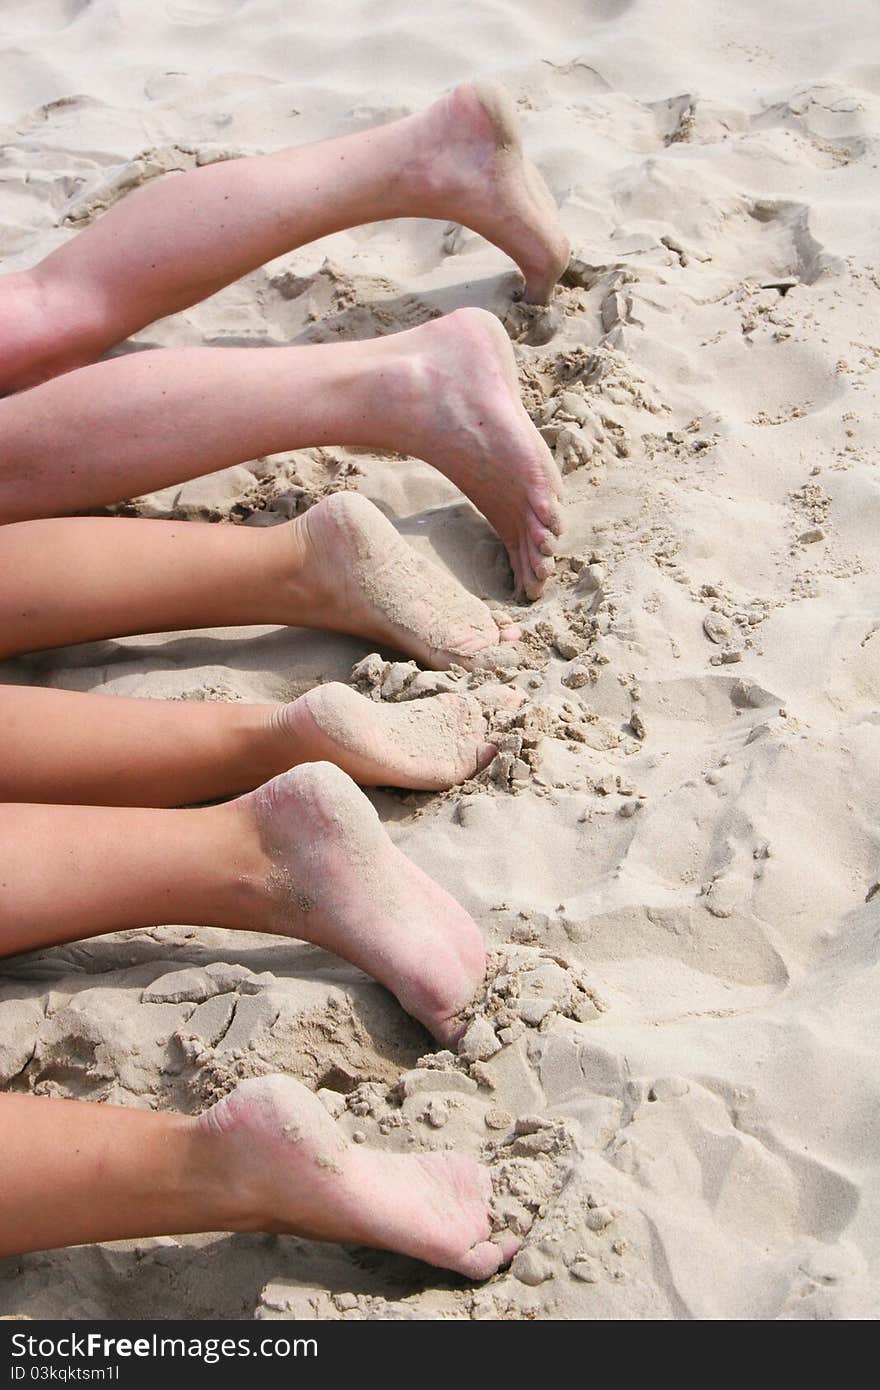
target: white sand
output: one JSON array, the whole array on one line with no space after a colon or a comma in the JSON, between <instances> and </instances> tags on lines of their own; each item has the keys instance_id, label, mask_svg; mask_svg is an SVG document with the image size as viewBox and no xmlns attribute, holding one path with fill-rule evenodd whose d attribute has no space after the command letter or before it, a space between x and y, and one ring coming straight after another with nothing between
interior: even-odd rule
<instances>
[{"instance_id":1,"label":"white sand","mask_svg":"<svg viewBox=\"0 0 880 1390\"><path fill-rule=\"evenodd\" d=\"M824 1318L876 1316L880 1197L877 1159L880 689L877 190L880 141L880 22L875 4L592 1L284 4L278 1L5 0L0 17L0 270L30 265L124 184L228 150L254 151L328 136L415 109L465 76L499 76L518 98L528 149L549 179L583 268L547 315L511 314L527 397L567 465L567 527L558 581L528 614L538 673L516 678L533 700L522 758L517 737L496 775L464 795L375 797L393 837L473 911L493 944L516 943L525 969L510 1042L468 1077L400 1102L394 1085L427 1044L378 986L321 952L264 938L170 927L90 942L12 965L0 983L0 1074L15 1090L195 1110L244 1075L280 1069L349 1096L341 1124L386 1148L503 1143L516 1116L564 1121L577 1144L568 1184L536 1220L516 1269L475 1290L407 1261L261 1236L130 1242L0 1263L0 1312L23 1316ZM438 223L396 222L350 232L283 258L203 305L140 335L142 344L309 342L385 332L470 302L506 313L515 279L500 252ZM501 598L504 571L487 525L427 466L329 449L252 465L148 499L146 515L236 515L269 522L355 467L351 482L389 511L406 537L481 594ZM7 667L6 678L126 694L273 699L349 673L367 648L342 638L267 629L109 642ZM557 1130L518 1139L532 1195L569 1171ZM274 512L250 515L256 497L279 497Z\"/></svg>"}]
</instances>

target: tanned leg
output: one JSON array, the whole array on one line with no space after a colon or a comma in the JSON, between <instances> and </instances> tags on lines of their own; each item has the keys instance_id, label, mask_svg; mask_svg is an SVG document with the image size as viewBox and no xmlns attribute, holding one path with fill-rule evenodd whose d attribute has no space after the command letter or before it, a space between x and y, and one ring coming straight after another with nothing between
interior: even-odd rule
<instances>
[{"instance_id":1,"label":"tanned leg","mask_svg":"<svg viewBox=\"0 0 880 1390\"><path fill-rule=\"evenodd\" d=\"M0 807L3 874L0 884L0 956L116 931L167 922L266 932L307 940L350 960L392 990L404 1008L443 1042L453 1041L461 1031L458 1015L480 986L486 963L481 933L465 911L393 846L369 801L339 768L323 762L306 764L223 806L180 810L13 804Z\"/></svg>"},{"instance_id":2,"label":"tanned leg","mask_svg":"<svg viewBox=\"0 0 880 1390\"><path fill-rule=\"evenodd\" d=\"M510 623L500 628L488 609L445 571L420 558L373 505L357 493L342 492L324 499L293 522L270 528L118 518L77 518L17 523L0 528L0 657L107 637L204 627L285 624L349 633L404 652L429 666L490 665L504 658L504 646L520 634Z\"/></svg>"},{"instance_id":3,"label":"tanned leg","mask_svg":"<svg viewBox=\"0 0 880 1390\"><path fill-rule=\"evenodd\" d=\"M246 791L303 762L330 760L361 784L438 790L460 783L488 764L497 751L486 735L486 718L478 700L456 692L395 704L373 701L334 681L314 688L290 703L257 705L234 701L142 699L19 686L0 686L0 740L5 751L0 766L0 801L159 807L174 807L220 799ZM506 686L483 687L497 707L513 708L517 696Z\"/></svg>"},{"instance_id":4,"label":"tanned leg","mask_svg":"<svg viewBox=\"0 0 880 1390\"><path fill-rule=\"evenodd\" d=\"M97 1241L210 1231L270 1231L399 1251L476 1279L486 1279L513 1256L520 1242L507 1231L490 1240L491 1181L488 1171L468 1156L445 1153L390 1155L349 1143L314 1095L289 1076L269 1076L249 1081L198 1117L19 1095L0 1095L0 1257Z\"/></svg>"}]
</instances>

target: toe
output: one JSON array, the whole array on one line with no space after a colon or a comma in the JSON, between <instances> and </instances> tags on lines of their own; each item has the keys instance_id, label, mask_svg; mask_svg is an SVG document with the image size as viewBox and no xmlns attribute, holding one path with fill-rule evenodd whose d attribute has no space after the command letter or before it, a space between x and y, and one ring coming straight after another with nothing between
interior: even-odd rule
<instances>
[{"instance_id":1,"label":"toe","mask_svg":"<svg viewBox=\"0 0 880 1390\"><path fill-rule=\"evenodd\" d=\"M535 490L529 497L525 511L534 515L542 527L556 535L561 532L561 516L560 499L555 487L551 486L546 489Z\"/></svg>"},{"instance_id":2,"label":"toe","mask_svg":"<svg viewBox=\"0 0 880 1390\"><path fill-rule=\"evenodd\" d=\"M483 610L482 619L478 626L476 621L472 622L470 635L443 648L429 648L429 664L441 669L453 663L469 667L487 651L499 644L515 640L519 635L519 629L503 626L504 618L492 614L479 600L472 600ZM511 630L516 636L510 636Z\"/></svg>"},{"instance_id":3,"label":"toe","mask_svg":"<svg viewBox=\"0 0 880 1390\"><path fill-rule=\"evenodd\" d=\"M502 615L498 615L494 621L495 634L482 644L476 641L461 645L448 655L452 663L464 666L467 669L510 665L509 657L499 657L500 652L518 642L522 634L521 628Z\"/></svg>"},{"instance_id":4,"label":"toe","mask_svg":"<svg viewBox=\"0 0 880 1390\"><path fill-rule=\"evenodd\" d=\"M492 682L480 685L473 694L485 716L509 714L522 704L524 697L523 692L513 685Z\"/></svg>"},{"instance_id":5,"label":"toe","mask_svg":"<svg viewBox=\"0 0 880 1390\"><path fill-rule=\"evenodd\" d=\"M530 513L527 522L527 533L541 555L552 558L556 553L556 536L540 519L535 513Z\"/></svg>"},{"instance_id":6,"label":"toe","mask_svg":"<svg viewBox=\"0 0 880 1390\"><path fill-rule=\"evenodd\" d=\"M476 1244L467 1251L460 1261L456 1263L455 1268L467 1277L476 1280L483 1280L488 1278L509 1261L512 1255L506 1255L504 1249L494 1241L488 1240Z\"/></svg>"},{"instance_id":7,"label":"toe","mask_svg":"<svg viewBox=\"0 0 880 1390\"><path fill-rule=\"evenodd\" d=\"M477 753L476 770L480 771L487 767L494 759L498 751L497 746L487 742L480 745Z\"/></svg>"},{"instance_id":8,"label":"toe","mask_svg":"<svg viewBox=\"0 0 880 1390\"><path fill-rule=\"evenodd\" d=\"M509 640L505 639L494 647L488 647L476 653L465 663L468 669L494 671L518 669L529 654L520 646L514 637ZM518 634L519 629L511 629Z\"/></svg>"},{"instance_id":9,"label":"toe","mask_svg":"<svg viewBox=\"0 0 880 1390\"><path fill-rule=\"evenodd\" d=\"M539 554L532 544L528 537L524 536L519 544L521 557L519 580L521 591L528 600L537 599L542 594L548 577L553 568L552 564Z\"/></svg>"},{"instance_id":10,"label":"toe","mask_svg":"<svg viewBox=\"0 0 880 1390\"><path fill-rule=\"evenodd\" d=\"M516 563L513 567L516 586L516 597L530 599L536 597L539 590L535 590L535 581L536 577L533 570L530 556L528 540L525 534L521 534L518 538L516 544Z\"/></svg>"},{"instance_id":11,"label":"toe","mask_svg":"<svg viewBox=\"0 0 880 1390\"><path fill-rule=\"evenodd\" d=\"M555 568L555 564L553 558L544 553L531 536L526 536L526 546L531 570L537 580L543 583L551 576Z\"/></svg>"},{"instance_id":12,"label":"toe","mask_svg":"<svg viewBox=\"0 0 880 1390\"><path fill-rule=\"evenodd\" d=\"M493 1235L492 1242L501 1251L501 1267L508 1265L523 1244L522 1239L509 1230L503 1230Z\"/></svg>"},{"instance_id":13,"label":"toe","mask_svg":"<svg viewBox=\"0 0 880 1390\"><path fill-rule=\"evenodd\" d=\"M548 509L547 527L555 537L561 536L563 529L563 516L561 507L556 500Z\"/></svg>"},{"instance_id":14,"label":"toe","mask_svg":"<svg viewBox=\"0 0 880 1390\"><path fill-rule=\"evenodd\" d=\"M540 575L539 566L543 558L539 549L527 529L523 531L522 544L522 552L526 559L529 571L538 578Z\"/></svg>"}]
</instances>

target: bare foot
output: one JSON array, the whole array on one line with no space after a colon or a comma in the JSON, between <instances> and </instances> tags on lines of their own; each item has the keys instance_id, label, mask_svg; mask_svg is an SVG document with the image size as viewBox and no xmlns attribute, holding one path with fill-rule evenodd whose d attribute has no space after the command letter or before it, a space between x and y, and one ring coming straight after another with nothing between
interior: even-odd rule
<instances>
[{"instance_id":1,"label":"bare foot","mask_svg":"<svg viewBox=\"0 0 880 1390\"><path fill-rule=\"evenodd\" d=\"M298 760L333 762L361 785L402 787L425 790L442 790L466 780L491 762L498 750L486 737L487 722L478 701L470 696L451 693L392 705L370 700L335 681L315 688L295 701L271 711L271 720L281 737L281 747L292 747Z\"/></svg>"},{"instance_id":2,"label":"bare foot","mask_svg":"<svg viewBox=\"0 0 880 1390\"><path fill-rule=\"evenodd\" d=\"M359 1244L396 1251L476 1279L486 1279L514 1256L520 1242L508 1232L491 1239L491 1181L487 1170L470 1157L451 1154L389 1154L350 1144L314 1094L288 1076L275 1075L246 1081L196 1120L198 1129L212 1150L220 1155L217 1165L251 1214L239 1227L289 1233L312 1239Z\"/></svg>"},{"instance_id":3,"label":"bare foot","mask_svg":"<svg viewBox=\"0 0 880 1390\"><path fill-rule=\"evenodd\" d=\"M423 664L440 670L455 664L471 667L504 664L503 644L514 642L521 634L513 624L499 628L485 604L471 594L445 571L418 556L376 507L359 494L344 491L323 499L285 529L292 542L286 576L293 622L302 623L305 613L309 626L354 634L404 652Z\"/></svg>"},{"instance_id":4,"label":"bare foot","mask_svg":"<svg viewBox=\"0 0 880 1390\"><path fill-rule=\"evenodd\" d=\"M418 172L430 196L437 199L437 216L461 222L506 252L517 263L525 279L525 298L543 304L568 263L570 247L560 225L557 206L537 168L524 157L514 103L504 88L493 82L461 85L428 108L419 119L424 132L423 159Z\"/></svg>"},{"instance_id":5,"label":"bare foot","mask_svg":"<svg viewBox=\"0 0 880 1390\"><path fill-rule=\"evenodd\" d=\"M514 350L498 318L482 309L466 308L384 341L398 352L391 394L395 397L394 447L426 460L452 480L490 521L505 544L514 576L517 596L538 597L554 568L553 556L562 526L560 506L561 478L553 457L521 403Z\"/></svg>"},{"instance_id":6,"label":"bare foot","mask_svg":"<svg viewBox=\"0 0 880 1390\"><path fill-rule=\"evenodd\" d=\"M482 936L469 914L393 845L369 801L342 771L326 762L307 763L276 778L232 804L231 810L245 817L245 835L252 826L260 840L266 930L312 942L348 960L385 985L405 1009L446 1045L454 1043L463 1031L458 1015L476 992L485 974L486 958Z\"/></svg>"}]
</instances>

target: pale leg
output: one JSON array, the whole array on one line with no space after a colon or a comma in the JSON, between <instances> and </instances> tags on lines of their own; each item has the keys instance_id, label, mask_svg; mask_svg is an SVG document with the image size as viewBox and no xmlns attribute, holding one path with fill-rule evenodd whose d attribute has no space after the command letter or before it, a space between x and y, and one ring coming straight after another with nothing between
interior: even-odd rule
<instances>
[{"instance_id":1,"label":"pale leg","mask_svg":"<svg viewBox=\"0 0 880 1390\"><path fill-rule=\"evenodd\" d=\"M344 228L390 218L415 217L450 219L473 228L508 252L524 272L527 298L545 300L568 259L568 245L560 228L556 208L537 170L523 157L513 105L500 88L465 84L421 113L387 125L334 140L249 159L225 161L163 179L125 198L88 230L77 235L30 272L8 278L0 294L0 315L12 328L0 344L0 390L18 390L97 358L111 345L152 321L183 309L282 253Z\"/></svg>"},{"instance_id":2,"label":"pale leg","mask_svg":"<svg viewBox=\"0 0 880 1390\"><path fill-rule=\"evenodd\" d=\"M493 316L472 308L403 333L368 342L278 349L199 349L140 353L81 369L0 402L0 523L83 511L138 495L224 467L301 446L329 444L361 445L420 456L450 478L490 520L506 545L518 592L537 597L549 575L560 525L558 471L546 445L521 404L513 351L504 330Z\"/></svg>"}]
</instances>

